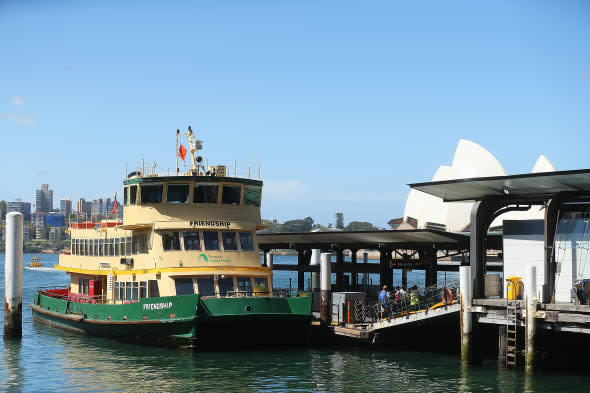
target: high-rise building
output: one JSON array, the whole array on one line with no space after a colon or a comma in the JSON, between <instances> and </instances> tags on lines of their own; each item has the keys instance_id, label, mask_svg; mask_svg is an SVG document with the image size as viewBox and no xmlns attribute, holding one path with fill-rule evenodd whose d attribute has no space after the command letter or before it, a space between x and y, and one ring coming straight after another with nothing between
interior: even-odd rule
<instances>
[{"instance_id":1,"label":"high-rise building","mask_svg":"<svg viewBox=\"0 0 590 393\"><path fill-rule=\"evenodd\" d=\"M72 201L67 197L60 199L60 211L67 219L72 212Z\"/></svg>"},{"instance_id":2,"label":"high-rise building","mask_svg":"<svg viewBox=\"0 0 590 393\"><path fill-rule=\"evenodd\" d=\"M44 212L41 212L37 211L31 215L31 222L35 228L41 228L45 227L46 222L46 218L48 214Z\"/></svg>"},{"instance_id":3,"label":"high-rise building","mask_svg":"<svg viewBox=\"0 0 590 393\"><path fill-rule=\"evenodd\" d=\"M53 190L50 190L48 184L42 184L40 189L36 189L36 211L41 212L45 212L47 213L53 210Z\"/></svg>"},{"instance_id":4,"label":"high-rise building","mask_svg":"<svg viewBox=\"0 0 590 393\"><path fill-rule=\"evenodd\" d=\"M92 203L91 211L91 215L94 216L102 215L104 210L103 206L104 204L103 199L99 199L97 200L93 200Z\"/></svg>"},{"instance_id":5,"label":"high-rise building","mask_svg":"<svg viewBox=\"0 0 590 393\"><path fill-rule=\"evenodd\" d=\"M24 222L30 222L31 218L31 203L27 202L23 202L21 199L17 199L12 202L7 202L7 213L14 212L18 212L23 214Z\"/></svg>"},{"instance_id":6,"label":"high-rise building","mask_svg":"<svg viewBox=\"0 0 590 393\"><path fill-rule=\"evenodd\" d=\"M78 214L86 214L90 215L92 212L92 202L88 201L84 201L86 200L84 198L80 198L77 205L77 210Z\"/></svg>"}]
</instances>

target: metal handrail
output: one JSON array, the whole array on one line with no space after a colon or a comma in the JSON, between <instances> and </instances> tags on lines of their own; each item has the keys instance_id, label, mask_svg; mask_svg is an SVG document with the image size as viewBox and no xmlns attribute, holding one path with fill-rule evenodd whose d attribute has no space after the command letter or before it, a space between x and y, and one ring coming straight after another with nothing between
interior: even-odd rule
<instances>
[{"instance_id":1,"label":"metal handrail","mask_svg":"<svg viewBox=\"0 0 590 393\"><path fill-rule=\"evenodd\" d=\"M441 288L425 288L421 290L408 291L402 296L389 298L384 302L379 301L369 304L364 301L355 301L351 306L352 323L373 323L385 320L391 320L396 318L405 317L418 312L426 312L434 307L445 306L457 302L458 289L454 287L443 287ZM442 300L442 294L448 290L452 293L452 300L449 299L446 304Z\"/></svg>"}]
</instances>

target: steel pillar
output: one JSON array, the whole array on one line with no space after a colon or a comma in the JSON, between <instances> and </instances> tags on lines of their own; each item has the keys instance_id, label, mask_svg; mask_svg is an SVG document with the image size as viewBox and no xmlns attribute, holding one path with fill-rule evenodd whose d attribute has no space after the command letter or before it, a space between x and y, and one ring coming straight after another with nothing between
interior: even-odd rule
<instances>
[{"instance_id":1,"label":"steel pillar","mask_svg":"<svg viewBox=\"0 0 590 393\"><path fill-rule=\"evenodd\" d=\"M344 290L344 263L343 248L342 250L339 246L337 249L336 247L336 264L337 268L336 275L336 291L339 292Z\"/></svg>"},{"instance_id":2,"label":"steel pillar","mask_svg":"<svg viewBox=\"0 0 590 393\"><path fill-rule=\"evenodd\" d=\"M311 256L311 249L298 249L298 275L297 286L299 291L303 291L305 286L304 274L305 274L302 268L310 264Z\"/></svg>"},{"instance_id":3,"label":"steel pillar","mask_svg":"<svg viewBox=\"0 0 590 393\"><path fill-rule=\"evenodd\" d=\"M547 202L545 211L544 230L544 244L545 248L544 259L544 282L542 296L543 303L549 303L553 302L553 296L555 289L555 284L556 264L554 260L554 242L557 229L557 225L559 221L559 212L562 202L561 198L553 198Z\"/></svg>"},{"instance_id":4,"label":"steel pillar","mask_svg":"<svg viewBox=\"0 0 590 393\"><path fill-rule=\"evenodd\" d=\"M380 248L380 264L379 268L380 276L380 286L386 285L392 288L393 282L393 270L391 266L392 256L392 250L384 248Z\"/></svg>"},{"instance_id":5,"label":"steel pillar","mask_svg":"<svg viewBox=\"0 0 590 393\"><path fill-rule=\"evenodd\" d=\"M433 248L429 249L418 250L421 262L427 264L425 271L425 286L428 287L437 286L437 249Z\"/></svg>"},{"instance_id":6,"label":"steel pillar","mask_svg":"<svg viewBox=\"0 0 590 393\"><path fill-rule=\"evenodd\" d=\"M351 284L354 288L358 287L358 273L352 271L351 276ZM356 265L357 261L357 255L358 249L350 249L351 255L351 263L353 266ZM350 269L353 270L355 269Z\"/></svg>"}]
</instances>

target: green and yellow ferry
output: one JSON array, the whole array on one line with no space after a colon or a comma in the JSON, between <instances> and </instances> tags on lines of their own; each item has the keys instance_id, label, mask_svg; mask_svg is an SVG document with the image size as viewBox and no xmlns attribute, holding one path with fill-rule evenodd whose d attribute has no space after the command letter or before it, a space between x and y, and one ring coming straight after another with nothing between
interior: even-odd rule
<instances>
[{"instance_id":1,"label":"green and yellow ferry","mask_svg":"<svg viewBox=\"0 0 590 393\"><path fill-rule=\"evenodd\" d=\"M129 174L124 182L123 221L107 220L97 223L87 221L72 224L69 230L71 237L71 251L61 254L56 268L70 274L70 285L66 288L45 288L37 290L32 306L34 320L69 330L87 334L158 343L190 343L197 347L216 347L221 345L300 344L307 342L311 323L311 297L304 293L287 295L273 292L273 272L261 264L255 230L262 228L260 212L262 181L228 176L224 166L203 167L201 156L196 155L202 146L189 128L186 134L189 140L192 168L181 174L177 166L177 176L159 176L154 173L146 174L140 169ZM180 144L179 155L184 156L188 150Z\"/></svg>"}]
</instances>

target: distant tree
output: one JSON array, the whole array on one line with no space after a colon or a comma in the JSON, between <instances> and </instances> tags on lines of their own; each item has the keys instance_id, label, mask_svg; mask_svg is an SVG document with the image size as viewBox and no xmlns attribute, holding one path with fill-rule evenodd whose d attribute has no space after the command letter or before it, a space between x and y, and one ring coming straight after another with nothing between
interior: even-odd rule
<instances>
[{"instance_id":1,"label":"distant tree","mask_svg":"<svg viewBox=\"0 0 590 393\"><path fill-rule=\"evenodd\" d=\"M372 224L368 222L351 221L344 229L344 231L375 231L380 229L376 227Z\"/></svg>"},{"instance_id":2,"label":"distant tree","mask_svg":"<svg viewBox=\"0 0 590 393\"><path fill-rule=\"evenodd\" d=\"M314 221L311 217L305 217L307 218L287 221L280 225L280 232L285 232L289 233L298 232L308 232L312 229Z\"/></svg>"},{"instance_id":3,"label":"distant tree","mask_svg":"<svg viewBox=\"0 0 590 393\"><path fill-rule=\"evenodd\" d=\"M340 212L335 214L336 222L335 227L338 229L344 229L344 220L343 213Z\"/></svg>"},{"instance_id":4,"label":"distant tree","mask_svg":"<svg viewBox=\"0 0 590 393\"><path fill-rule=\"evenodd\" d=\"M0 200L0 220L5 220L5 218L7 211L7 205L6 201L2 200L1 202Z\"/></svg>"}]
</instances>

